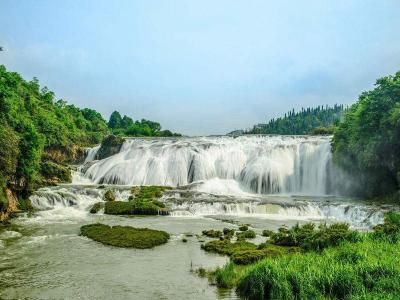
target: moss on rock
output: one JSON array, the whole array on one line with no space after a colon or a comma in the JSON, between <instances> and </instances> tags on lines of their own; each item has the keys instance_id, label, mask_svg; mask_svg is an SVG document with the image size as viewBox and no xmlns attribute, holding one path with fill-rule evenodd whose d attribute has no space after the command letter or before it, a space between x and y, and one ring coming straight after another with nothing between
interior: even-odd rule
<instances>
[{"instance_id":1,"label":"moss on rock","mask_svg":"<svg viewBox=\"0 0 400 300\"><path fill-rule=\"evenodd\" d=\"M130 201L126 202L120 201L105 202L105 214L120 215L156 215L160 214L163 215L169 212L163 207L161 207L149 200L150 201Z\"/></svg>"},{"instance_id":2,"label":"moss on rock","mask_svg":"<svg viewBox=\"0 0 400 300\"><path fill-rule=\"evenodd\" d=\"M114 135L110 135L106 137L105 137L102 142L100 147L96 155L96 159L100 160L111 156L117 154L120 150L125 140L122 138Z\"/></svg>"},{"instance_id":3,"label":"moss on rock","mask_svg":"<svg viewBox=\"0 0 400 300\"><path fill-rule=\"evenodd\" d=\"M245 230L247 231L238 232L236 233L237 237L238 240L243 239L251 239L256 237L256 235L255 231L251 230Z\"/></svg>"},{"instance_id":4,"label":"moss on rock","mask_svg":"<svg viewBox=\"0 0 400 300\"><path fill-rule=\"evenodd\" d=\"M95 214L99 212L103 207L104 209L104 203L102 202L98 202L96 203L91 207L89 212L93 214Z\"/></svg>"},{"instance_id":5,"label":"moss on rock","mask_svg":"<svg viewBox=\"0 0 400 300\"><path fill-rule=\"evenodd\" d=\"M103 200L106 201L115 201L116 198L115 193L113 190L110 189L106 191L103 196Z\"/></svg>"},{"instance_id":6,"label":"moss on rock","mask_svg":"<svg viewBox=\"0 0 400 300\"><path fill-rule=\"evenodd\" d=\"M203 235L213 238L218 238L223 236L223 233L221 231L217 230L210 229L212 230L203 230L202 233Z\"/></svg>"},{"instance_id":7,"label":"moss on rock","mask_svg":"<svg viewBox=\"0 0 400 300\"><path fill-rule=\"evenodd\" d=\"M85 225L81 227L81 235L102 243L106 245L110 245L118 247L122 247L142 249L152 248L167 242L170 236L167 232L145 228L136 228L128 226L113 226L113 227L103 224L97 223L95 224Z\"/></svg>"},{"instance_id":8,"label":"moss on rock","mask_svg":"<svg viewBox=\"0 0 400 300\"><path fill-rule=\"evenodd\" d=\"M72 179L71 170L66 166L61 165L50 161L45 161L40 164L40 173L45 183L55 183L66 182L68 183L72 181Z\"/></svg>"}]
</instances>

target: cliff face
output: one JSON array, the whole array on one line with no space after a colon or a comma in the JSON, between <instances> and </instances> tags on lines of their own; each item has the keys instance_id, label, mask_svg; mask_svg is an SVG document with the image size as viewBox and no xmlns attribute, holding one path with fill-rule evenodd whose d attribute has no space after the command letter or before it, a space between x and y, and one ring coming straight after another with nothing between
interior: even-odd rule
<instances>
[{"instance_id":1,"label":"cliff face","mask_svg":"<svg viewBox=\"0 0 400 300\"><path fill-rule=\"evenodd\" d=\"M4 192L5 195L4 195L7 201L6 203L7 205L0 212L0 222L3 222L7 220L10 214L16 212L20 211L18 208L18 199L15 193L9 189L7 187Z\"/></svg>"}]
</instances>

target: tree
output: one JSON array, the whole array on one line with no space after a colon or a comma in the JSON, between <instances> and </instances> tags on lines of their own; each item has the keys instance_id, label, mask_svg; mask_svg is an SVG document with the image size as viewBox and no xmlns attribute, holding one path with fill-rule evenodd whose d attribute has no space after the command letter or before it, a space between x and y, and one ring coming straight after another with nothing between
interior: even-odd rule
<instances>
[{"instance_id":1,"label":"tree","mask_svg":"<svg viewBox=\"0 0 400 300\"><path fill-rule=\"evenodd\" d=\"M360 182L360 188L355 192L365 196L370 197L384 195L389 195L397 191L400 186L400 158L399 154L400 144L400 71L393 76L384 77L376 81L376 87L372 90L361 94L358 100L345 115L344 121L340 123L335 131L333 141L333 153L335 162L354 176L356 182Z\"/></svg>"},{"instance_id":2,"label":"tree","mask_svg":"<svg viewBox=\"0 0 400 300\"><path fill-rule=\"evenodd\" d=\"M120 113L116 111L114 111L111 115L108 123L108 127L112 129L118 128L122 127L121 126L122 119Z\"/></svg>"}]
</instances>

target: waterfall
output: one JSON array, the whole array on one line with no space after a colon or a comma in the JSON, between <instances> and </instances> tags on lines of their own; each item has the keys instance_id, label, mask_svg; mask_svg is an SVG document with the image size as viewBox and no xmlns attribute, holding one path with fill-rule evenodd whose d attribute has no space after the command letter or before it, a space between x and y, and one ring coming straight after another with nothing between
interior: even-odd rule
<instances>
[{"instance_id":1,"label":"waterfall","mask_svg":"<svg viewBox=\"0 0 400 300\"><path fill-rule=\"evenodd\" d=\"M95 160L97 153L100 148L101 145L98 145L94 147L89 149L87 152L87 155L84 162L85 163Z\"/></svg>"},{"instance_id":2,"label":"waterfall","mask_svg":"<svg viewBox=\"0 0 400 300\"><path fill-rule=\"evenodd\" d=\"M291 193L321 195L333 192L332 178L338 177L332 175L335 171L331 163L330 137L316 136L242 136L237 138L223 136L212 137L157 139L130 139L125 141L119 153L108 158L93 163L83 175L98 184L147 185L157 185L180 186L200 181L206 182L215 179L221 179L235 182L245 192L262 194ZM88 154L87 160L92 160L97 149L93 148Z\"/></svg>"}]
</instances>

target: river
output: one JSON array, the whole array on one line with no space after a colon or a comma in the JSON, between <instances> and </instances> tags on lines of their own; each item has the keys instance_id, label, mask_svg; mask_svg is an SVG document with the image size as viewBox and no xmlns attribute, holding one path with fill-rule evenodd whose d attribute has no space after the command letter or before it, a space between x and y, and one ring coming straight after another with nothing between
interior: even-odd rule
<instances>
[{"instance_id":1,"label":"river","mask_svg":"<svg viewBox=\"0 0 400 300\"><path fill-rule=\"evenodd\" d=\"M95 161L97 146L89 151L85 162L74 174L73 183L39 189L31 197L32 204L38 211L22 215L12 221L11 225L0 230L0 299L236 299L235 292L218 290L205 279L197 276L193 271L201 267L211 269L226 263L228 258L202 251L199 246L208 239L201 236L201 231L207 229L237 228L242 223L250 224L258 234L256 243L266 240L261 236L262 229L276 229L280 226L312 221L317 222L344 221L361 230L367 230L383 220L383 213L391 208L391 204L379 204L343 197L340 192L343 186L351 183L332 163L330 151L330 137L253 136L236 138L228 137L212 137L161 139L132 139L125 142L118 154L100 161ZM170 216L124 217L88 213L90 206L102 199L104 192L111 187L115 191L117 200L127 201L132 185L166 185L175 187L160 199L170 207ZM80 226L96 222L165 230L172 235L167 244L146 250L124 249L102 245L79 235ZM182 243L184 236L189 242Z\"/></svg>"}]
</instances>

